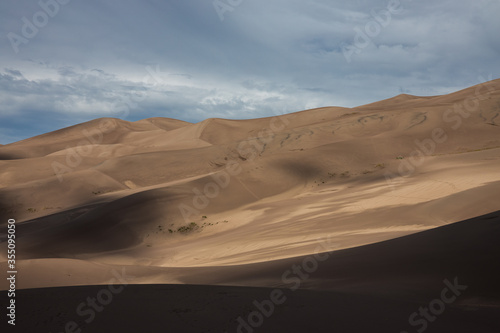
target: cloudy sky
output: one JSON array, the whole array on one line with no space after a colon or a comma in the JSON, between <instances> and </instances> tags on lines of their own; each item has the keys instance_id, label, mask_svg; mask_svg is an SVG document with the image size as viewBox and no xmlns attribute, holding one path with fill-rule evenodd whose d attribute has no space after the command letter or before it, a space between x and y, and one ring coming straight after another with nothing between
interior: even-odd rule
<instances>
[{"instance_id":1,"label":"cloudy sky","mask_svg":"<svg viewBox=\"0 0 500 333\"><path fill-rule=\"evenodd\" d=\"M321 106L356 106L404 93L419 95L434 95L452 92L481 82L480 77L491 79L500 78L500 2L496 0L344 0L84 0L1 0L0 5L0 143L5 144L99 117L116 117L131 121L157 116L169 117L195 122L212 117L243 119L281 114Z\"/></svg>"}]
</instances>

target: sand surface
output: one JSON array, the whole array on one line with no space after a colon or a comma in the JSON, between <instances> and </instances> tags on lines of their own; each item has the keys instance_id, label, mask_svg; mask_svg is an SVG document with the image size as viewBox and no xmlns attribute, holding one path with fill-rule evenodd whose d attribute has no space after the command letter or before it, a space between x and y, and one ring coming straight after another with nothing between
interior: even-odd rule
<instances>
[{"instance_id":1,"label":"sand surface","mask_svg":"<svg viewBox=\"0 0 500 333\"><path fill-rule=\"evenodd\" d=\"M242 307L250 295L270 292L267 288L289 288L282 275L291 267L322 254L329 257L314 267L311 277L302 281L285 317L292 318L304 302L313 306L306 309L324 329L322 306L331 307L347 333L357 317L349 309L369 303L380 311L385 306L405 313L432 299L443 287L443 280L458 276L469 283L470 296L462 298L440 323L431 328L436 332L462 316L451 332L465 332L484 316L487 323L476 332L494 332L489 311L499 311L498 279L500 171L500 79L447 95L428 97L405 95L354 108L327 107L267 118L243 120L210 119L194 124L167 118L154 118L133 122L109 118L99 119L0 147L0 240L5 250L7 219L16 218L18 289L75 286L87 287L53 290L69 302L71 293L93 293L99 285L107 285L123 268L133 277L131 290L97 331L103 331L123 306L134 303L140 293L150 293L155 302L162 302L160 295L169 290L177 296L200 287L201 299L211 299L223 289L233 297ZM237 330L205 318L211 313L201 313L197 320L215 325L206 331ZM28 299L49 292L49 288L21 291ZM228 295L213 301L234 310ZM0 251L0 269L6 270L7 251ZM386 330L405 330L396 319ZM279 320L274 317L267 331L275 333ZM338 314L346 301L351 317ZM375 321L379 318L365 309L363 314ZM367 322L361 322L358 331L368 331ZM172 312L168 315L183 318L185 312ZM1 281L0 290L8 289L5 279ZM43 319L43 311L29 314ZM228 286L245 286L259 289L232 288ZM401 320L408 325L408 315ZM176 331L190 331L180 326ZM193 306L191 300L182 307Z\"/></svg>"}]
</instances>

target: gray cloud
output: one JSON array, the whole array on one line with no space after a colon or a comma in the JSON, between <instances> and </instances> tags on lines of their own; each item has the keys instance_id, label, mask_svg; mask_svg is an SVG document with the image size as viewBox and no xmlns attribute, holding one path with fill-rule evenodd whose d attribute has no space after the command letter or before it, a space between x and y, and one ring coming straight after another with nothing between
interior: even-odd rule
<instances>
[{"instance_id":1,"label":"gray cloud","mask_svg":"<svg viewBox=\"0 0 500 333\"><path fill-rule=\"evenodd\" d=\"M58 10L27 42L18 45L18 54L12 47L9 32L23 37L23 17L30 21L42 9L37 2L22 0L0 2L1 60L4 68L0 75L0 144L97 117L115 116L130 120L154 116L174 117L189 121L199 121L208 117L251 118L327 105L354 106L393 96L402 92L420 95L442 94L479 83L478 75L499 77L500 40L498 40L500 5L497 1L402 1L398 10L387 17L388 0L362 0L342 1L310 0L244 1L232 11L225 12L221 22L211 1L188 0L184 1L74 1L59 6ZM377 17L384 22L364 46L346 62L345 46L355 46L357 32L376 27ZM15 132L18 117L24 117L24 125Z\"/></svg>"}]
</instances>

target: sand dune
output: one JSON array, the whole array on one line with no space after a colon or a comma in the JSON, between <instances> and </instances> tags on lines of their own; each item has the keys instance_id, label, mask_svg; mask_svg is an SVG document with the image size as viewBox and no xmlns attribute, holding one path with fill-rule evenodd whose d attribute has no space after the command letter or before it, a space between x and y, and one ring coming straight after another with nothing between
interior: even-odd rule
<instances>
[{"instance_id":1,"label":"sand dune","mask_svg":"<svg viewBox=\"0 0 500 333\"><path fill-rule=\"evenodd\" d=\"M127 265L125 275L134 283L144 281L146 271L150 282L161 283L167 280L178 285L126 285L102 314L96 314L97 319L87 324L88 314L80 315L75 310L90 296L99 294L105 286L36 289L22 290L19 295L34 306L21 309L21 315L31 319L22 323L24 330L59 329L69 321L75 321L84 331L105 332L111 329L129 331L136 329L156 331L166 326L177 332L248 332L241 324L242 320L248 323L249 314L257 309L255 302L262 304L278 289L283 303L273 305L273 314L261 322L258 332L301 332L312 329L316 332L331 332L333 326L336 332L397 331L422 329L421 316L419 325L409 321L409 317L420 308L426 308L442 295L447 282L460 285L454 302L428 325L428 332L496 332L500 327L498 318L500 290L498 285L499 267L493 264L500 260L500 248L494 244L500 235L500 211L488 215L379 243L346 250L317 253L327 258L317 262L317 269L308 273L303 269L304 276L289 274L293 266L306 267L310 256L247 265L182 269L163 269L151 267L147 270ZM126 268L65 259L40 259L25 262L25 276L35 276L27 273L40 272L37 279L48 280L47 268L59 271L69 283L75 274L82 284L98 277L110 281ZM134 316L123 316L129 307L135 308ZM265 285L273 288L239 287ZM43 300L54 299L48 306Z\"/></svg>"},{"instance_id":2,"label":"sand dune","mask_svg":"<svg viewBox=\"0 0 500 333\"><path fill-rule=\"evenodd\" d=\"M19 289L28 288L106 284L112 277L112 271L124 267L135 277L133 284L176 283L265 287L285 287L280 276L291 265L317 252L334 251L329 258L302 287L376 298L368 301L379 307L389 297L406 310L438 292L443 279L459 275L470 282L473 293L461 303L476 307L482 302L498 306L498 269L486 265L497 261L498 214L480 218L499 209L500 175L500 79L447 95L426 97L404 95L354 108L326 107L273 117L247 120L208 119L196 124L165 118L153 118L132 122L108 118L99 119L0 147L0 240L5 243L7 218L17 219ZM319 295L304 293L297 300L315 300ZM0 253L0 267L5 268L6 251ZM227 292L246 293L246 288ZM458 309L448 320L461 315ZM202 292L210 294L215 289L207 288ZM5 280L0 289L7 289ZM331 304L337 309L342 303Z\"/></svg>"}]
</instances>

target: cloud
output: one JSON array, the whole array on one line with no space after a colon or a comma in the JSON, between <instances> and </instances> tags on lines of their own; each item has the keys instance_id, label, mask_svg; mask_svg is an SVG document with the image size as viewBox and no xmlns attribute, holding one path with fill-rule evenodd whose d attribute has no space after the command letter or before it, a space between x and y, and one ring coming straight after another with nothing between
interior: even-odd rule
<instances>
[{"instance_id":1,"label":"cloud","mask_svg":"<svg viewBox=\"0 0 500 333\"><path fill-rule=\"evenodd\" d=\"M22 35L23 17L32 20L34 13L41 10L37 2L23 1L0 3L0 28L2 32L0 60L5 68L0 73L0 131L6 134L5 120L23 116L26 123L31 121L25 114L35 112L47 116L40 119L48 125L33 124L33 128L54 129L58 126L104 116L117 116L132 120L154 116L174 117L189 121L200 121L207 117L250 118L300 110L305 108L332 105L351 107L390 97L404 91L413 94L442 94L479 83L478 75L500 77L500 41L498 37L500 4L496 1L447 1L433 2L401 0L401 7L387 19L388 0L358 0L344 1L310 0L245 1L224 14L224 21L220 21L211 1L186 0L182 1L128 0L118 3L111 1L72 1L61 7L28 43L19 45L19 52L15 54L7 37L9 31ZM345 46L355 45L356 32L375 27L380 24L377 34L372 33L367 44L346 61ZM65 121L55 121L49 117L59 117Z\"/></svg>"},{"instance_id":2,"label":"cloud","mask_svg":"<svg viewBox=\"0 0 500 333\"><path fill-rule=\"evenodd\" d=\"M23 77L22 73L18 70L8 69L10 68L5 68L5 73L9 75L11 77L18 77L23 78Z\"/></svg>"}]
</instances>

